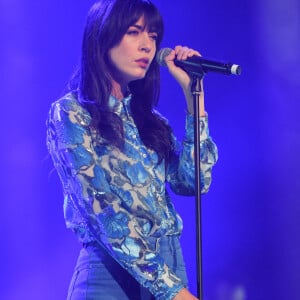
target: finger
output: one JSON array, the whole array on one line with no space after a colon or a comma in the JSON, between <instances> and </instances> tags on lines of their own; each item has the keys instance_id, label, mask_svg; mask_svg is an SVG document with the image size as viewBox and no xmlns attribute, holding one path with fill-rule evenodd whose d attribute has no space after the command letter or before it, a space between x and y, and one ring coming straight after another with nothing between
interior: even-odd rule
<instances>
[{"instance_id":1,"label":"finger","mask_svg":"<svg viewBox=\"0 0 300 300\"><path fill-rule=\"evenodd\" d=\"M197 51L188 47L184 46L186 47L180 46L176 46L174 50L175 50L176 55L176 59L181 60L185 60L189 57L196 56L201 56L201 54Z\"/></svg>"},{"instance_id":2,"label":"finger","mask_svg":"<svg viewBox=\"0 0 300 300\"><path fill-rule=\"evenodd\" d=\"M173 50L165 57L164 61L165 59L166 64L168 64L168 62L173 61L174 61L174 60L176 56L176 54L174 50Z\"/></svg>"},{"instance_id":3,"label":"finger","mask_svg":"<svg viewBox=\"0 0 300 300\"><path fill-rule=\"evenodd\" d=\"M188 57L197 56L203 56L200 54L201 53L195 50L190 49L192 50L188 52Z\"/></svg>"},{"instance_id":4,"label":"finger","mask_svg":"<svg viewBox=\"0 0 300 300\"><path fill-rule=\"evenodd\" d=\"M175 47L176 59L181 60L183 60L187 58L188 57L187 55L190 50L189 48L184 46L185 47L181 46L177 46Z\"/></svg>"}]
</instances>

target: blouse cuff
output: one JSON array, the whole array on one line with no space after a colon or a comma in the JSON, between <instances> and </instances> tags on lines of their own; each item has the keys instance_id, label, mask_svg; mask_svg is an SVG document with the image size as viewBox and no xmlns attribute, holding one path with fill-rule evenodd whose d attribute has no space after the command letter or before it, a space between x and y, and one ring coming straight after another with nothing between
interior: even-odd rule
<instances>
[{"instance_id":1,"label":"blouse cuff","mask_svg":"<svg viewBox=\"0 0 300 300\"><path fill-rule=\"evenodd\" d=\"M186 136L185 141L193 143L194 141L194 115L190 114L189 113L186 117ZM208 115L206 114L205 116L201 117L200 118L200 140L202 141L208 138L209 137L208 120Z\"/></svg>"},{"instance_id":2,"label":"blouse cuff","mask_svg":"<svg viewBox=\"0 0 300 300\"><path fill-rule=\"evenodd\" d=\"M157 300L172 300L179 292L181 290L186 286L180 282L181 283L174 283L171 278L169 278L164 281L161 279L157 280L152 286L150 290Z\"/></svg>"}]
</instances>

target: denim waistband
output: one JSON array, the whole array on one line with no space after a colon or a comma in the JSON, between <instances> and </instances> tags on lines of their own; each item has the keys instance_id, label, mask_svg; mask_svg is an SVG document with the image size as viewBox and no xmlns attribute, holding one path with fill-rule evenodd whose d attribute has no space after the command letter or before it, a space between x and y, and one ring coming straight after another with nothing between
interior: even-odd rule
<instances>
[{"instance_id":1,"label":"denim waistband","mask_svg":"<svg viewBox=\"0 0 300 300\"><path fill-rule=\"evenodd\" d=\"M160 250L162 247L170 247L172 250L176 244L179 243L179 238L181 238L177 235L167 235L162 237L159 240L159 246ZM97 247L101 248L102 247L100 243L96 241L89 241L91 242L84 243L82 244L83 248L93 247Z\"/></svg>"},{"instance_id":2,"label":"denim waistband","mask_svg":"<svg viewBox=\"0 0 300 300\"><path fill-rule=\"evenodd\" d=\"M157 250L157 254L162 257L167 265L177 273L181 273L178 274L187 286L187 280L184 261L182 255L181 248L178 235L171 235L169 236L164 236L159 240ZM92 268L98 265L104 264L108 267L114 267L116 262L111 256L106 249L103 249L101 245L95 241L91 241L93 242L84 243L79 257L77 263L76 269L78 270L86 268Z\"/></svg>"}]
</instances>

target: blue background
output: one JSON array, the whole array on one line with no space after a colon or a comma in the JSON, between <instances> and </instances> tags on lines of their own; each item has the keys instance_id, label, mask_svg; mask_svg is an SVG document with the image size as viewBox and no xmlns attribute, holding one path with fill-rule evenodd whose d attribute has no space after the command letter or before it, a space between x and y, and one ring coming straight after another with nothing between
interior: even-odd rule
<instances>
[{"instance_id":1,"label":"blue background","mask_svg":"<svg viewBox=\"0 0 300 300\"><path fill-rule=\"evenodd\" d=\"M299 238L300 216L299 196L300 128L299 115L300 61L300 2L296 0L251 0L169 1L155 0L165 19L166 33L163 46L188 45L200 51L205 56L241 64L244 73L239 77L208 74L205 79L206 110L209 114L210 132L218 146L220 159L213 172L213 181L210 192L203 197L203 256L204 300L266 300L299 299L300 291L300 242ZM5 300L28 299L58 300L65 299L70 278L80 246L73 234L65 228L62 209L63 200L61 186L48 155L45 143L45 121L51 102L60 96L66 83L79 59L81 39L86 14L93 1L46 1L0 0L0 42L1 146L1 188L0 233L1 239L0 298ZM179 88L166 70L162 70L162 93L159 108L170 120L179 139L183 134L185 109L184 99ZM174 196L175 205L183 217L185 226L182 240L192 292L195 292L195 256L194 199Z\"/></svg>"}]
</instances>

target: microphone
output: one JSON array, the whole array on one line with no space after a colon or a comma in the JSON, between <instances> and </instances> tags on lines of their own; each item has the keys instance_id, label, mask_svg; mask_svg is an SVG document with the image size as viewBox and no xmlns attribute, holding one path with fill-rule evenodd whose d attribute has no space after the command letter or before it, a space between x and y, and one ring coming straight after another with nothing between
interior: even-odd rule
<instances>
[{"instance_id":1,"label":"microphone","mask_svg":"<svg viewBox=\"0 0 300 300\"><path fill-rule=\"evenodd\" d=\"M232 74L237 75L241 75L241 67L235 64L216 61L199 56L193 55L195 56L189 57L185 60L182 61L174 59L176 60L174 62L176 66L180 67L188 73L198 76L202 77L204 73L211 72L215 72L224 74L228 75ZM171 48L163 48L158 51L156 58L159 65L166 66L165 57L169 55L172 50Z\"/></svg>"}]
</instances>

